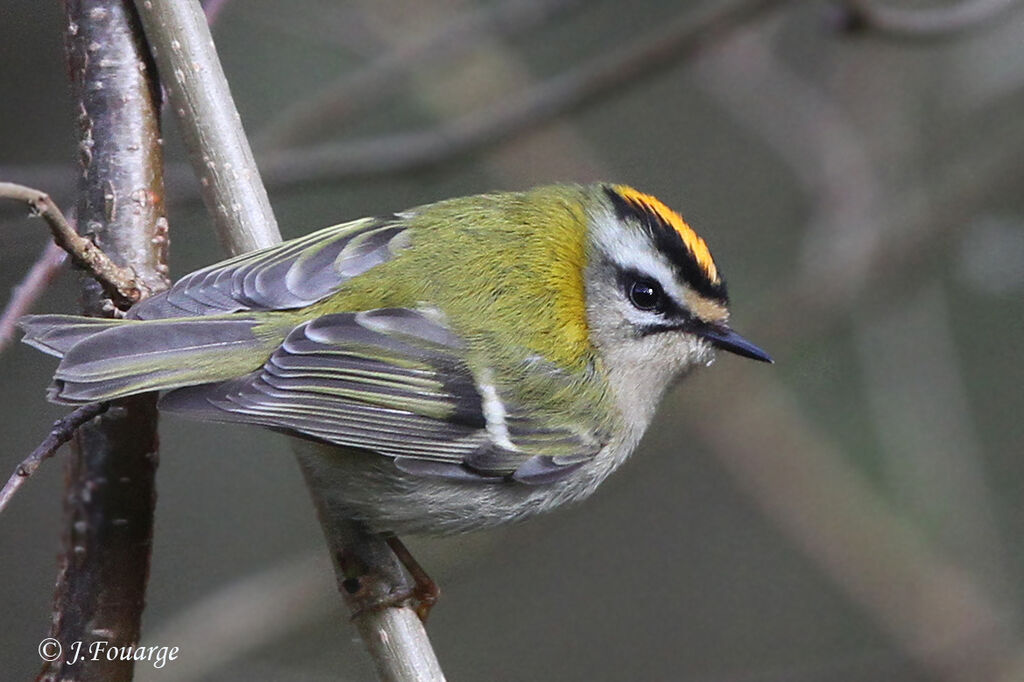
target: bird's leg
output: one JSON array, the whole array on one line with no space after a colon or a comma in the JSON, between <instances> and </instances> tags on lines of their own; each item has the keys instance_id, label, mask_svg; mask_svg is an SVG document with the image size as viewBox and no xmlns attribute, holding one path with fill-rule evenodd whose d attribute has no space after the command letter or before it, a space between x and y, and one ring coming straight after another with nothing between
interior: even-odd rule
<instances>
[{"instance_id":1,"label":"bird's leg","mask_svg":"<svg viewBox=\"0 0 1024 682\"><path fill-rule=\"evenodd\" d=\"M414 581L415 585L412 591L412 598L416 601L415 610L421 621L425 623L431 610L438 600L441 593L440 587L427 573L403 543L397 536L390 536L386 539L388 545L405 568Z\"/></svg>"}]
</instances>

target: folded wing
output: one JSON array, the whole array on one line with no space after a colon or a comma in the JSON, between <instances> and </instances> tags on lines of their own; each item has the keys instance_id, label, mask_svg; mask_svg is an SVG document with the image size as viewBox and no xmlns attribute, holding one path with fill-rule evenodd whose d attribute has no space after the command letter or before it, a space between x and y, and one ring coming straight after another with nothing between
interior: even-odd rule
<instances>
[{"instance_id":1,"label":"folded wing","mask_svg":"<svg viewBox=\"0 0 1024 682\"><path fill-rule=\"evenodd\" d=\"M248 253L197 271L181 279L167 291L146 300L132 308L128 316L134 319L147 319L202 316L238 312L294 309L310 305L333 293L348 280L391 258L409 243L407 229L397 217L367 218L327 228L270 248Z\"/></svg>"},{"instance_id":2,"label":"folded wing","mask_svg":"<svg viewBox=\"0 0 1024 682\"><path fill-rule=\"evenodd\" d=\"M406 309L384 309L327 315L297 326L259 370L233 380L177 389L163 397L160 408L206 420L257 424L337 445L371 450L394 459L400 470L419 475L482 481L498 481L512 478L530 483L545 483L559 479L595 455L600 445L590 436L530 419L513 405L502 401L495 387L477 377L467 363L465 343L444 325L422 312Z\"/></svg>"}]
</instances>

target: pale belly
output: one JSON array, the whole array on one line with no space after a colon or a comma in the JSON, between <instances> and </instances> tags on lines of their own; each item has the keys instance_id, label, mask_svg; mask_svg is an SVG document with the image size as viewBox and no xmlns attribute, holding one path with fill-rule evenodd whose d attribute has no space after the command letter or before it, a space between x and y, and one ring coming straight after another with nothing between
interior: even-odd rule
<instances>
[{"instance_id":1,"label":"pale belly","mask_svg":"<svg viewBox=\"0 0 1024 682\"><path fill-rule=\"evenodd\" d=\"M411 475L398 470L389 458L371 452L345 449L302 441L295 441L295 448L308 483L319 494L321 513L337 519L362 521L373 531L399 534L443 535L469 531L515 521L564 505L580 501L592 494L601 482L625 460L633 449L632 444L611 443L591 461L556 483L533 485L512 481L486 482L460 481Z\"/></svg>"}]
</instances>

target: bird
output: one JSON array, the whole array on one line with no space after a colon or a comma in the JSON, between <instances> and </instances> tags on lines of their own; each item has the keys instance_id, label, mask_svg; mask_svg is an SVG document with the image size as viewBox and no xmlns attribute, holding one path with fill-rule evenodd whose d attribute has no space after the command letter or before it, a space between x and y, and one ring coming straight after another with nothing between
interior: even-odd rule
<instances>
[{"instance_id":1,"label":"bird","mask_svg":"<svg viewBox=\"0 0 1024 682\"><path fill-rule=\"evenodd\" d=\"M256 425L295 436L306 481L318 492L330 517L356 522L389 537L461 533L514 521L585 499L635 451L666 390L697 367L709 364L719 350L770 363L770 356L730 328L727 287L706 243L680 215L652 195L623 184L551 185L518 192L497 192L444 200L389 215L346 222L200 269L131 308L121 320L47 314L23 317L24 342L61 359L48 393L50 401L73 405L107 401L158 390L160 411L205 421Z\"/></svg>"}]
</instances>

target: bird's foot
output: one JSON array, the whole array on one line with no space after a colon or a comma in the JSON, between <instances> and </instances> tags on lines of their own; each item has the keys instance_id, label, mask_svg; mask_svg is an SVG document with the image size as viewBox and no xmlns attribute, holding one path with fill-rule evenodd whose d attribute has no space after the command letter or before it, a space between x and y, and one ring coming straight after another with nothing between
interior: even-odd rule
<instances>
[{"instance_id":1,"label":"bird's foot","mask_svg":"<svg viewBox=\"0 0 1024 682\"><path fill-rule=\"evenodd\" d=\"M411 604L418 617L425 623L432 608L440 596L440 589L397 537L388 537L387 544L413 580L413 587L397 586L394 582L365 569L365 565L352 555L344 552L338 559L346 578L341 581L341 587L355 619L366 613L387 608L401 608Z\"/></svg>"}]
</instances>

